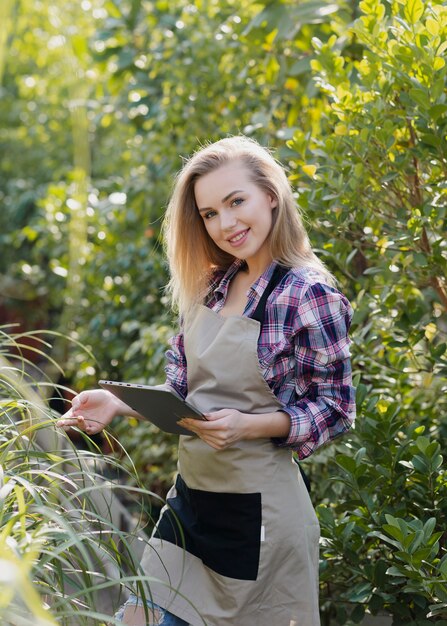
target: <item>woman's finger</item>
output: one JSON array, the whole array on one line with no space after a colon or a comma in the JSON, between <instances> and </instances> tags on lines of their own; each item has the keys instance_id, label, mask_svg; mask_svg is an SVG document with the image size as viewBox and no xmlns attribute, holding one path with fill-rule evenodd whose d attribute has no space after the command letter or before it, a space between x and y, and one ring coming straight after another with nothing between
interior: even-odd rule
<instances>
[{"instance_id":1,"label":"woman's finger","mask_svg":"<svg viewBox=\"0 0 447 626\"><path fill-rule=\"evenodd\" d=\"M72 403L72 408L73 410L77 410L79 409L87 403L88 397L87 393L83 392L82 392L73 398Z\"/></svg>"},{"instance_id":2,"label":"woman's finger","mask_svg":"<svg viewBox=\"0 0 447 626\"><path fill-rule=\"evenodd\" d=\"M68 417L60 419L56 422L56 425L63 428L67 430L74 426L80 427L78 428L83 429L85 422L85 418L82 416L78 416L76 417Z\"/></svg>"}]
</instances>

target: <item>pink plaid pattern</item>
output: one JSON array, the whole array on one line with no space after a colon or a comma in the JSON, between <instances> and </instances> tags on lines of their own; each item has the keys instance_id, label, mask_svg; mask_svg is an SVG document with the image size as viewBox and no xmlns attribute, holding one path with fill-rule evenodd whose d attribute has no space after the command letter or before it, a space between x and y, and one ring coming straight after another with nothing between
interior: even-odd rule
<instances>
[{"instance_id":1,"label":"pink plaid pattern","mask_svg":"<svg viewBox=\"0 0 447 626\"><path fill-rule=\"evenodd\" d=\"M266 381L292 420L288 438L272 440L276 445L289 447L296 451L300 459L306 458L323 444L349 429L355 419L355 390L352 383L349 330L352 317L352 309L346 297L337 290L324 284L321 277L314 270L303 268L292 268L268 298L264 321L258 341L258 353L261 370ZM187 372L182 332L170 339L170 349L166 352L167 362L166 370L167 381L184 399L187 395ZM210 298L206 305L218 313L224 305L231 279L240 268L243 262L235 261L226 272L216 272L210 291ZM276 266L273 262L251 287L247 295L247 303L244 315L251 317Z\"/></svg>"}]
</instances>

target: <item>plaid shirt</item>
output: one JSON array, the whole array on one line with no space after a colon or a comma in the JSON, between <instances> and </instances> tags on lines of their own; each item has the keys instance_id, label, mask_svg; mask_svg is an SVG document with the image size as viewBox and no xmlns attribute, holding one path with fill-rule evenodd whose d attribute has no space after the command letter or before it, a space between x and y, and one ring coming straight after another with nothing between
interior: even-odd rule
<instances>
[{"instance_id":1,"label":"plaid shirt","mask_svg":"<svg viewBox=\"0 0 447 626\"><path fill-rule=\"evenodd\" d=\"M289 447L296 451L300 459L306 458L320 446L347 430L353 423L355 416L355 390L352 383L348 332L352 317L351 306L343 294L319 281L321 277L313 269L293 268L274 289L267 301L264 321L258 341L258 356L263 376L281 404L283 410L290 416L291 424L288 437L272 439L276 445ZM167 383L185 399L187 392L187 372L182 333L169 340L171 348L166 353L168 363L166 367ZM207 305L217 313L221 310L226 300L230 281L244 262L236 260L225 272L217 272L210 291L210 299ZM273 262L250 288L247 294L247 304L243 315L251 317L275 268Z\"/></svg>"}]
</instances>

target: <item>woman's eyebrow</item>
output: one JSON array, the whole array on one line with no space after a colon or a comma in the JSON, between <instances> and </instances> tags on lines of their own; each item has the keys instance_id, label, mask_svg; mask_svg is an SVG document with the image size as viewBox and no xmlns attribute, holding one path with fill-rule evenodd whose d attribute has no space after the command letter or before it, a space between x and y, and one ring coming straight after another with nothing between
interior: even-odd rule
<instances>
[{"instance_id":1,"label":"woman's eyebrow","mask_svg":"<svg viewBox=\"0 0 447 626\"><path fill-rule=\"evenodd\" d=\"M244 191L242 190L234 190L228 194L222 199L222 203L224 203L232 196L237 193L240 193Z\"/></svg>"},{"instance_id":2,"label":"woman's eyebrow","mask_svg":"<svg viewBox=\"0 0 447 626\"><path fill-rule=\"evenodd\" d=\"M221 201L223 203L224 203L235 194L243 192L243 190L234 190L225 196ZM199 212L210 210L211 207L205 207L203 208L198 208Z\"/></svg>"}]
</instances>

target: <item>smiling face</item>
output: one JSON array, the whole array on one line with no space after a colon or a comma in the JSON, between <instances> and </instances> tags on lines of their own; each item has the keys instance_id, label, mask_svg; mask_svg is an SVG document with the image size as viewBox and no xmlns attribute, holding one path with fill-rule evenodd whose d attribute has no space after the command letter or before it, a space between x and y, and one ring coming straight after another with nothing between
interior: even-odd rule
<instances>
[{"instance_id":1,"label":"smiling face","mask_svg":"<svg viewBox=\"0 0 447 626\"><path fill-rule=\"evenodd\" d=\"M200 177L195 184L194 189L196 203L207 232L210 237L218 247L236 258L246 260L250 271L262 272L272 260L268 240L272 226L272 211L277 205L276 199L268 194L252 182L249 171L243 163L236 161L222 166Z\"/></svg>"}]
</instances>

